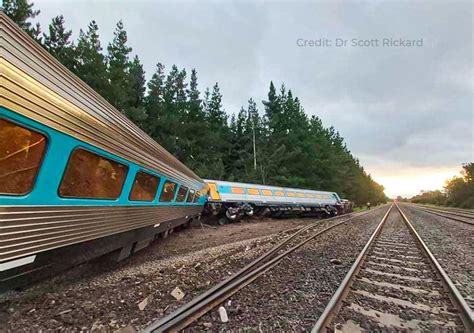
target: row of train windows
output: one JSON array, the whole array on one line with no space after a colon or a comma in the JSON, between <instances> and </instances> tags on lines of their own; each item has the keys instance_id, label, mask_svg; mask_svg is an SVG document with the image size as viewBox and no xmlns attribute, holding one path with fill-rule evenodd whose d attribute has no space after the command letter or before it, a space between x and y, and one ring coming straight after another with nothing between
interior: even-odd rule
<instances>
[{"instance_id":1,"label":"row of train windows","mask_svg":"<svg viewBox=\"0 0 474 333\"><path fill-rule=\"evenodd\" d=\"M252 195L276 196L284 197L286 192L280 191L274 191L263 189L262 190L251 188L246 189L247 194ZM314 194L310 193L292 192L287 192L286 195L288 197L312 198L326 199L330 199L332 195L326 194ZM240 187L232 187L231 192L235 194L245 194L245 189Z\"/></svg>"},{"instance_id":2,"label":"row of train windows","mask_svg":"<svg viewBox=\"0 0 474 333\"><path fill-rule=\"evenodd\" d=\"M19 126L4 119L0 119L0 193L12 195L25 195L31 191L46 149L47 140L44 135ZM116 199L120 196L128 171L128 166L111 160L81 148L73 150L59 188L59 196L69 198ZM154 201L160 182L160 178L144 172L137 172L129 198L133 201ZM159 202L172 202L177 190L176 202L197 202L199 195L193 190L183 186L178 187L176 183L166 180L159 198Z\"/></svg>"}]
</instances>

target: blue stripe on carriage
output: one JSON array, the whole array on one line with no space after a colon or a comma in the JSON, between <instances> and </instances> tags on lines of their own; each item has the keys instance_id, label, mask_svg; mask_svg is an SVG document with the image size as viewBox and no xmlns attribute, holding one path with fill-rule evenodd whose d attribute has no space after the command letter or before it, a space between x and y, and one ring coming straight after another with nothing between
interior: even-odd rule
<instances>
[{"instance_id":1,"label":"blue stripe on carriage","mask_svg":"<svg viewBox=\"0 0 474 333\"><path fill-rule=\"evenodd\" d=\"M22 196L0 195L0 205L80 205L103 206L180 206L203 205L207 199L202 195L197 203L157 202L165 181L170 180L180 185L178 181L162 175L154 171L138 166L138 165L79 140L71 136L60 132L42 124L0 106L0 117L10 120L22 126L30 128L45 135L48 141L44 157L33 188L30 193ZM58 196L58 191L69 157L73 150L80 147L89 150L112 160L119 162L128 166L128 173L119 198L114 200L92 199L62 198ZM161 178L154 202L134 201L128 199L135 177L137 171L143 171ZM175 194L176 198L178 188Z\"/></svg>"}]
</instances>

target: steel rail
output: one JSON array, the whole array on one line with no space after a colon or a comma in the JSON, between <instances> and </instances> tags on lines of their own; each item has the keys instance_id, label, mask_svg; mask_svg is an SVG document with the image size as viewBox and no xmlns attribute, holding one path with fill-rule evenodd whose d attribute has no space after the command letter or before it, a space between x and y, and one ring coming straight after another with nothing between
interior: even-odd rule
<instances>
[{"instance_id":1,"label":"steel rail","mask_svg":"<svg viewBox=\"0 0 474 333\"><path fill-rule=\"evenodd\" d=\"M442 207L443 208L433 207L425 207L428 208L445 211L450 212L452 212L460 214L464 214L468 216L474 216L474 211L470 210L462 209L457 209Z\"/></svg>"},{"instance_id":2,"label":"steel rail","mask_svg":"<svg viewBox=\"0 0 474 333\"><path fill-rule=\"evenodd\" d=\"M470 219L474 219L474 215L473 215L462 213L455 211L443 210L437 209L425 208L425 210L433 211L435 212L446 213L449 215L465 218Z\"/></svg>"},{"instance_id":3,"label":"steel rail","mask_svg":"<svg viewBox=\"0 0 474 333\"><path fill-rule=\"evenodd\" d=\"M447 213L454 216L465 217L465 218L474 219L474 213L468 212L445 208L440 208L429 206L414 204L414 206L419 207L417 208L428 210L440 212L445 213Z\"/></svg>"},{"instance_id":4,"label":"steel rail","mask_svg":"<svg viewBox=\"0 0 474 333\"><path fill-rule=\"evenodd\" d=\"M389 214L393 208L394 204L392 204L379 223L366 244L353 264L329 302L313 328L310 332L322 332L329 324L341 306L343 300L349 291L353 278L358 272L370 247L381 231L388 218Z\"/></svg>"},{"instance_id":5,"label":"steel rail","mask_svg":"<svg viewBox=\"0 0 474 333\"><path fill-rule=\"evenodd\" d=\"M341 308L342 302L350 290L353 279L360 269L368 251L371 246L380 233L393 206L393 204L390 209L379 224L364 248L358 257L331 299L322 314L313 328L311 332L324 332L331 322L334 317ZM402 217L404 222L429 259L433 268L441 279L445 287L449 292L451 301L458 310L462 321L467 331L473 331L474 325L474 315L466 301L455 286L415 229L401 209L398 204L394 204Z\"/></svg>"},{"instance_id":6,"label":"steel rail","mask_svg":"<svg viewBox=\"0 0 474 333\"><path fill-rule=\"evenodd\" d=\"M469 218L474 218L474 211L472 210L461 209L451 208L440 206L430 206L421 204L407 203L403 203L405 204L416 207L422 209L434 210L436 211L448 213L454 215L461 216Z\"/></svg>"},{"instance_id":7,"label":"steel rail","mask_svg":"<svg viewBox=\"0 0 474 333\"><path fill-rule=\"evenodd\" d=\"M432 212L441 213L447 214L448 216L452 216L469 219L474 219L474 215L463 214L456 212L451 212L446 210L442 210L427 208L422 208L423 210Z\"/></svg>"},{"instance_id":8,"label":"steel rail","mask_svg":"<svg viewBox=\"0 0 474 333\"><path fill-rule=\"evenodd\" d=\"M454 217L451 215L447 215L439 213L434 211L419 207L416 207L419 209L424 212L442 217L470 225L474 225L474 222L468 221L455 217ZM471 217L467 217L465 218L469 218Z\"/></svg>"},{"instance_id":9,"label":"steel rail","mask_svg":"<svg viewBox=\"0 0 474 333\"><path fill-rule=\"evenodd\" d=\"M464 324L468 331L472 332L474 328L474 314L470 307L457 288L446 273L428 247L404 213L398 205L396 205L404 221L424 251L426 255L429 259L432 265L436 270L436 271L441 277L445 285L450 293L452 303L457 307L461 314L461 318Z\"/></svg>"},{"instance_id":10,"label":"steel rail","mask_svg":"<svg viewBox=\"0 0 474 333\"><path fill-rule=\"evenodd\" d=\"M453 207L439 206L428 205L420 204L411 204L413 205L421 207L430 209L434 209L446 211L461 213L470 215L474 215L474 210L472 209L465 209Z\"/></svg>"},{"instance_id":11,"label":"steel rail","mask_svg":"<svg viewBox=\"0 0 474 333\"><path fill-rule=\"evenodd\" d=\"M172 313L152 324L143 330L143 332L157 332L176 331L184 328L196 320L216 306L269 270L281 261L286 256L313 239L326 232L338 226L356 218L367 214L375 210L369 210L343 220L320 231L314 234L277 256L271 259L271 257L298 235L318 225L316 223L302 228L292 235L284 240L260 257L256 259L236 273L225 280L219 283L209 290L185 304ZM332 220L342 216L338 216L324 221Z\"/></svg>"}]
</instances>

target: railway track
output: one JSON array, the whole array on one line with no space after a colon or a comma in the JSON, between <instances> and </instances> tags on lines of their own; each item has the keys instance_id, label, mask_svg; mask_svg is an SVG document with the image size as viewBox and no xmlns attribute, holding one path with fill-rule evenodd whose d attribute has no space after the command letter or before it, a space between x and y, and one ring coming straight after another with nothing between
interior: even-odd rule
<instances>
[{"instance_id":1,"label":"railway track","mask_svg":"<svg viewBox=\"0 0 474 333\"><path fill-rule=\"evenodd\" d=\"M312 231L318 224L312 224L301 228L260 257L255 260L228 278L165 317L153 323L143 331L146 332L159 332L178 331L186 327L218 305L272 268L288 255L312 240L323 234L356 218L370 213L371 211L359 213L347 218L341 217L337 217L326 220L334 220L338 218L342 220L321 229ZM384 207L380 207L373 210L381 209Z\"/></svg>"},{"instance_id":2,"label":"railway track","mask_svg":"<svg viewBox=\"0 0 474 333\"><path fill-rule=\"evenodd\" d=\"M420 205L421 207L428 208L436 210L440 210L450 212L465 214L470 216L474 216L474 210L468 209L454 208L450 207L434 206L428 206Z\"/></svg>"},{"instance_id":3,"label":"railway track","mask_svg":"<svg viewBox=\"0 0 474 333\"><path fill-rule=\"evenodd\" d=\"M312 331L317 332L333 331L340 332L393 330L394 331L473 331L473 312L413 227L399 206L395 205L387 212L328 304Z\"/></svg>"},{"instance_id":4,"label":"railway track","mask_svg":"<svg viewBox=\"0 0 474 333\"><path fill-rule=\"evenodd\" d=\"M469 213L460 213L456 211L454 212L450 211L452 210L444 209L430 208L422 206L416 205L415 206L415 207L425 212L435 215L439 216L456 221L467 224L474 225L474 216Z\"/></svg>"}]
</instances>

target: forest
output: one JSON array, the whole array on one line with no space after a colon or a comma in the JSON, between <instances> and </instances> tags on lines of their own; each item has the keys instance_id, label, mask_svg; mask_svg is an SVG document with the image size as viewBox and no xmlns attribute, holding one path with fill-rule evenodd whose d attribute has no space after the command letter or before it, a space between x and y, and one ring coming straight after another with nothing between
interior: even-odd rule
<instances>
[{"instance_id":1,"label":"forest","mask_svg":"<svg viewBox=\"0 0 474 333\"><path fill-rule=\"evenodd\" d=\"M383 187L374 181L347 147L342 137L334 127L325 127L318 116L306 114L301 101L291 89L283 84L268 83L268 94L265 100L260 102L248 97L241 98L248 101L237 113L230 115L223 108L223 94L218 84L200 91L197 71L157 62L155 71L147 82L143 66L138 56L132 53L132 49L127 43L127 33L121 20L116 25L113 40L105 46L100 43L98 23L91 21L79 34L77 41L72 39L72 31L68 29L63 15L54 17L48 27L44 28L32 22L41 13L30 0L3 0L3 11L59 61L96 91L150 136L200 176L206 178L333 191L359 205L369 202L373 205L387 201Z\"/></svg>"},{"instance_id":2,"label":"forest","mask_svg":"<svg viewBox=\"0 0 474 333\"><path fill-rule=\"evenodd\" d=\"M460 176L456 176L451 179L447 180L443 191L438 190L434 191L424 191L408 200L414 203L425 204L430 204L474 209L474 162L463 164Z\"/></svg>"}]
</instances>

